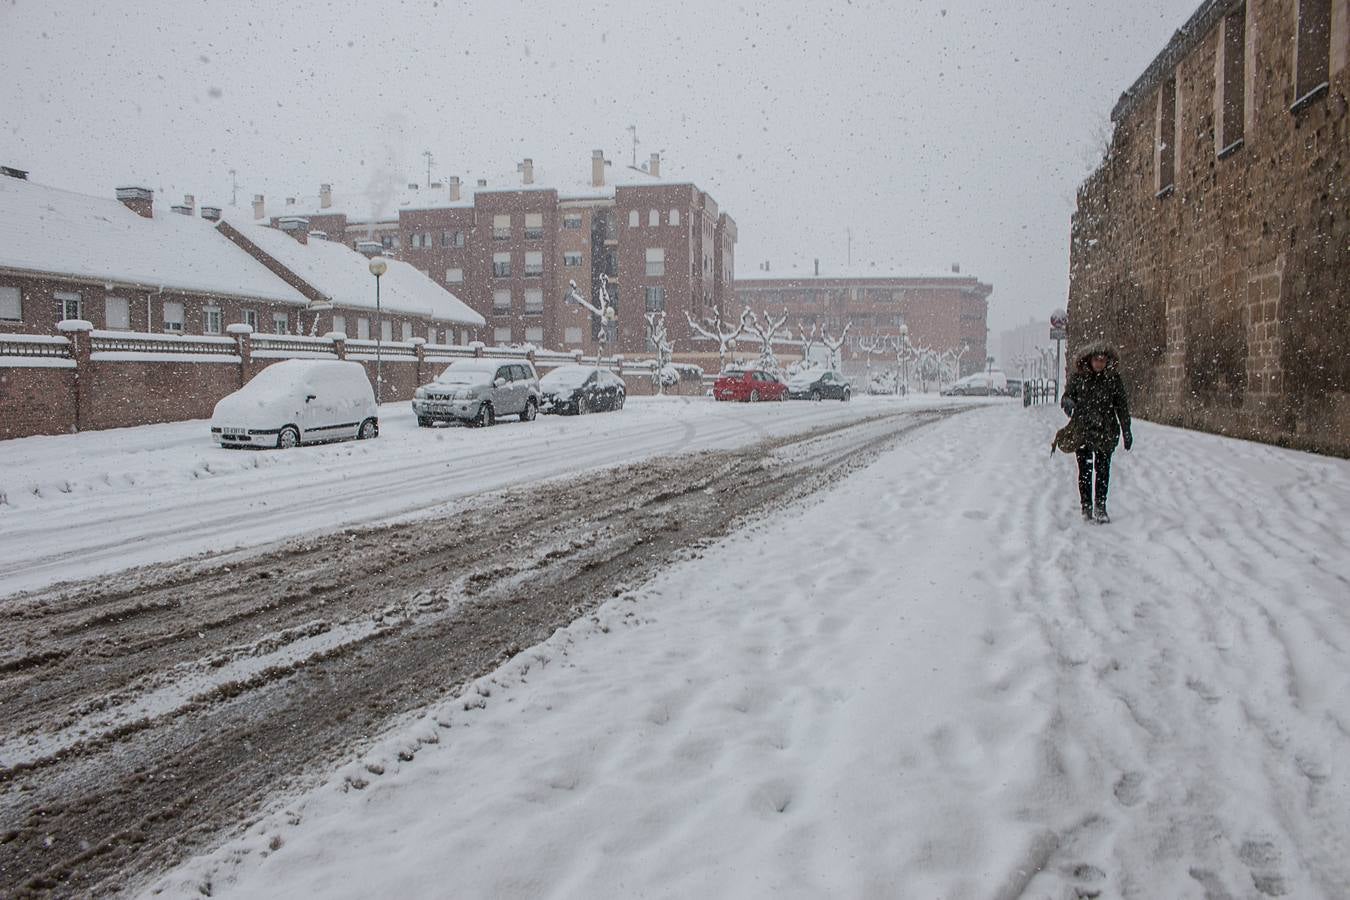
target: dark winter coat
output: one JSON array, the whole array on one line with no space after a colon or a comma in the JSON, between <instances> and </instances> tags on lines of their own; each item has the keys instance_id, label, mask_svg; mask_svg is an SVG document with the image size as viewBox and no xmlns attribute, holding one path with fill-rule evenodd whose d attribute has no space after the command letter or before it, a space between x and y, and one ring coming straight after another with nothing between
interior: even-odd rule
<instances>
[{"instance_id":1,"label":"dark winter coat","mask_svg":"<svg viewBox=\"0 0 1350 900\"><path fill-rule=\"evenodd\" d=\"M1124 433L1127 450L1132 442L1131 421L1126 390L1119 372L1118 354L1109 346L1099 343L1088 345L1077 355L1074 370L1068 380L1061 404L1075 426L1073 430L1080 445L1101 452L1109 452L1115 449L1120 438ZM1104 353L1108 360L1106 368L1100 373L1092 371L1091 357Z\"/></svg>"}]
</instances>

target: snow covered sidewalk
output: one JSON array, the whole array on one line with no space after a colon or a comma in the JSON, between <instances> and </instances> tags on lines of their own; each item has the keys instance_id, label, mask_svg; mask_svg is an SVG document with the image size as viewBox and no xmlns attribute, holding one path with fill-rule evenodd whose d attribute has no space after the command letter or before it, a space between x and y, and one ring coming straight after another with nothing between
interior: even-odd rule
<instances>
[{"instance_id":1,"label":"snow covered sidewalk","mask_svg":"<svg viewBox=\"0 0 1350 900\"><path fill-rule=\"evenodd\" d=\"M211 856L192 861L155 886L168 896L212 896L719 897L1059 897L1342 896L1350 877L1350 561L1344 519L1350 508L1350 463L1138 423L1134 453L1116 455L1110 527L1080 523L1069 457L1046 458L1059 412L1000 406L971 411L918 432L838 488L708 548L504 665L453 700L396 730L314 792L286 803Z\"/></svg>"}]
</instances>

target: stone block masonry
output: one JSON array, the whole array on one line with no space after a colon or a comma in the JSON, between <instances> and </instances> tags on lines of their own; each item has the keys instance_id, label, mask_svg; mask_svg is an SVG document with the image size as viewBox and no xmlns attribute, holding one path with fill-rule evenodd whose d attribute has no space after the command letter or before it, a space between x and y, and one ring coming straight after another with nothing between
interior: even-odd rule
<instances>
[{"instance_id":1,"label":"stone block masonry","mask_svg":"<svg viewBox=\"0 0 1350 900\"><path fill-rule=\"evenodd\" d=\"M1106 159L1080 190L1072 228L1069 327L1071 348L1101 337L1119 346L1137 414L1156 421L1350 457L1350 92L1350 0L1212 0L1201 7L1118 104L1113 114L1115 130Z\"/></svg>"}]
</instances>

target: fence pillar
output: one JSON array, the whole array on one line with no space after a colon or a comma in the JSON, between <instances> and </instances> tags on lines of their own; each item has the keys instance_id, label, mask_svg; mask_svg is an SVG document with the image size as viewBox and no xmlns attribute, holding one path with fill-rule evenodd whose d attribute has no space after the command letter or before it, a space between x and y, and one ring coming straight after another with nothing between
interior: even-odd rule
<instances>
[{"instance_id":1,"label":"fence pillar","mask_svg":"<svg viewBox=\"0 0 1350 900\"><path fill-rule=\"evenodd\" d=\"M346 350L345 343L347 339L345 333L333 331L326 334L325 337L333 343L333 351L339 360L346 360Z\"/></svg>"},{"instance_id":2,"label":"fence pillar","mask_svg":"<svg viewBox=\"0 0 1350 900\"><path fill-rule=\"evenodd\" d=\"M79 432L83 426L91 421L91 414L93 407L93 378L91 358L92 347L91 332L93 327L91 322L79 319L61 320L56 327L70 340L72 358L76 365L74 384L75 398L75 414L74 431Z\"/></svg>"},{"instance_id":3,"label":"fence pillar","mask_svg":"<svg viewBox=\"0 0 1350 900\"><path fill-rule=\"evenodd\" d=\"M425 339L420 337L415 337L410 340L413 345L416 359L416 367L415 386L420 385L431 380L427 375L426 368Z\"/></svg>"},{"instance_id":4,"label":"fence pillar","mask_svg":"<svg viewBox=\"0 0 1350 900\"><path fill-rule=\"evenodd\" d=\"M485 356L485 346L483 342L476 340L470 343L470 347L472 350L475 358L481 358Z\"/></svg>"},{"instance_id":5,"label":"fence pillar","mask_svg":"<svg viewBox=\"0 0 1350 900\"><path fill-rule=\"evenodd\" d=\"M241 388L246 384L249 378L248 373L251 366L251 342L252 327L241 322L228 325L226 330L236 341L238 354L240 358L238 383Z\"/></svg>"}]
</instances>

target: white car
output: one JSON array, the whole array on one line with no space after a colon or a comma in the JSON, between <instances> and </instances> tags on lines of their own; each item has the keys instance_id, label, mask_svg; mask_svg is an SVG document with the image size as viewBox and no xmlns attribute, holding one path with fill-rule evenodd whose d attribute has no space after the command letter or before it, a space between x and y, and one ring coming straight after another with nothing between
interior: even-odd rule
<instances>
[{"instance_id":1,"label":"white car","mask_svg":"<svg viewBox=\"0 0 1350 900\"><path fill-rule=\"evenodd\" d=\"M288 448L302 444L348 439L369 439L378 436L378 412L369 378L361 364L347 361L295 359L272 364L253 377L244 387L220 400L216 405L211 420L211 435L224 447L265 447Z\"/></svg>"},{"instance_id":2,"label":"white car","mask_svg":"<svg viewBox=\"0 0 1350 900\"><path fill-rule=\"evenodd\" d=\"M518 416L521 422L534 421L542 400L538 375L528 360L496 358L476 358L454 361L432 382L416 389L412 404L419 426L426 427L438 421L459 421L489 427L502 415Z\"/></svg>"}]
</instances>

